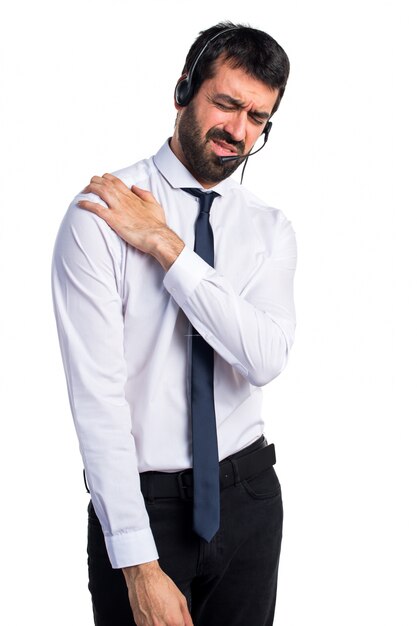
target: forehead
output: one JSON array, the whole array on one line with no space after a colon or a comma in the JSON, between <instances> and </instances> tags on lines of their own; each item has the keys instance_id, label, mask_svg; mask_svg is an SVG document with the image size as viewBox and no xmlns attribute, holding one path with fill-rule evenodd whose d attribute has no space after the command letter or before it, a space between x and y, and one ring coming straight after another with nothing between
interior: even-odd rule
<instances>
[{"instance_id":1,"label":"forehead","mask_svg":"<svg viewBox=\"0 0 417 626\"><path fill-rule=\"evenodd\" d=\"M203 84L206 90L212 95L218 93L224 94L242 102L243 106L262 111L271 112L278 97L278 89L272 88L261 81L251 76L241 68L234 68L226 61L219 59L214 66L214 74L212 78L206 80Z\"/></svg>"}]
</instances>

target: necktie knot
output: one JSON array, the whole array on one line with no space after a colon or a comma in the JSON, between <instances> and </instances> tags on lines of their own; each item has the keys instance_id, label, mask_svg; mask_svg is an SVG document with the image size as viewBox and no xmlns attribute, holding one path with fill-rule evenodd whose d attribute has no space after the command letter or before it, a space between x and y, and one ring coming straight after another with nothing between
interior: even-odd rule
<instances>
[{"instance_id":1,"label":"necktie knot","mask_svg":"<svg viewBox=\"0 0 417 626\"><path fill-rule=\"evenodd\" d=\"M207 192L194 188L181 188L186 192L198 198L199 199L200 211L204 213L209 213L213 202L215 198L219 196L218 192L211 191Z\"/></svg>"}]
</instances>

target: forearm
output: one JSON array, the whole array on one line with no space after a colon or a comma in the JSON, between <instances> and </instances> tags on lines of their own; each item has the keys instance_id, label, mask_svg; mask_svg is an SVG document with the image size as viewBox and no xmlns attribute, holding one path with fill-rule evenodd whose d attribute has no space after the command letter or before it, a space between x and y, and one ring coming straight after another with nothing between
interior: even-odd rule
<instances>
[{"instance_id":1,"label":"forearm","mask_svg":"<svg viewBox=\"0 0 417 626\"><path fill-rule=\"evenodd\" d=\"M192 324L215 350L221 356L254 385L264 385L281 372L286 363L289 349L293 341L295 322L292 288L294 270L268 260L268 268L259 272L252 286L247 287L245 293L240 293L231 282L206 264L187 248L183 252L167 274L164 281L165 286L186 314ZM275 278L271 284L270 276Z\"/></svg>"},{"instance_id":2,"label":"forearm","mask_svg":"<svg viewBox=\"0 0 417 626\"><path fill-rule=\"evenodd\" d=\"M234 292L227 280L223 277L216 277L216 280L208 280L203 287L197 290L183 308L193 325L213 348L219 354L253 385L263 386L280 374L286 365L290 348L293 342L294 324L289 315L284 315L274 319L266 312L261 310Z\"/></svg>"}]
</instances>

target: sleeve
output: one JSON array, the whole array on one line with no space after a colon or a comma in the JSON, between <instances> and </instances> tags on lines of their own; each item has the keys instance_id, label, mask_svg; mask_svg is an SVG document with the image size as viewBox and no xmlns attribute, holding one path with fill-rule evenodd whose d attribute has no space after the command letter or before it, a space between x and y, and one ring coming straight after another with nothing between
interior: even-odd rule
<instances>
[{"instance_id":1,"label":"sleeve","mask_svg":"<svg viewBox=\"0 0 417 626\"><path fill-rule=\"evenodd\" d=\"M141 491L134 440L131 434L131 420L130 409L125 397L126 366L124 356L124 330L122 300L119 292L122 251L122 242L105 222L91 213L73 205L67 212L57 236L52 263L52 293L58 333L72 413L94 508L101 523L110 560L114 569L155 560L158 556Z\"/></svg>"},{"instance_id":2,"label":"sleeve","mask_svg":"<svg viewBox=\"0 0 417 626\"><path fill-rule=\"evenodd\" d=\"M296 245L294 232L290 223L283 217L275 234L269 253L262 253L259 265L242 288L238 291L229 279L215 270L189 248L185 247L166 275L164 281L165 287L183 310L192 324L217 353L222 357L253 385L261 387L281 373L287 362L289 350L294 340L295 316L293 293L293 282L296 263Z\"/></svg>"}]
</instances>

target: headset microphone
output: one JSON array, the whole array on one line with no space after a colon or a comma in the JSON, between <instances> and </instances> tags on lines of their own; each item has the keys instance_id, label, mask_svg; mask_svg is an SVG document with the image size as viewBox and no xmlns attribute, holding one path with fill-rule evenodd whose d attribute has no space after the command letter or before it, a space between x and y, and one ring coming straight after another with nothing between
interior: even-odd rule
<instances>
[{"instance_id":1,"label":"headset microphone","mask_svg":"<svg viewBox=\"0 0 417 626\"><path fill-rule=\"evenodd\" d=\"M254 152L250 152L246 154L233 156L218 157L222 165L228 162L246 159L250 156L252 156L257 153L264 148L269 136L272 126L272 122L268 121L263 132L264 136L264 142L261 147Z\"/></svg>"}]
</instances>

